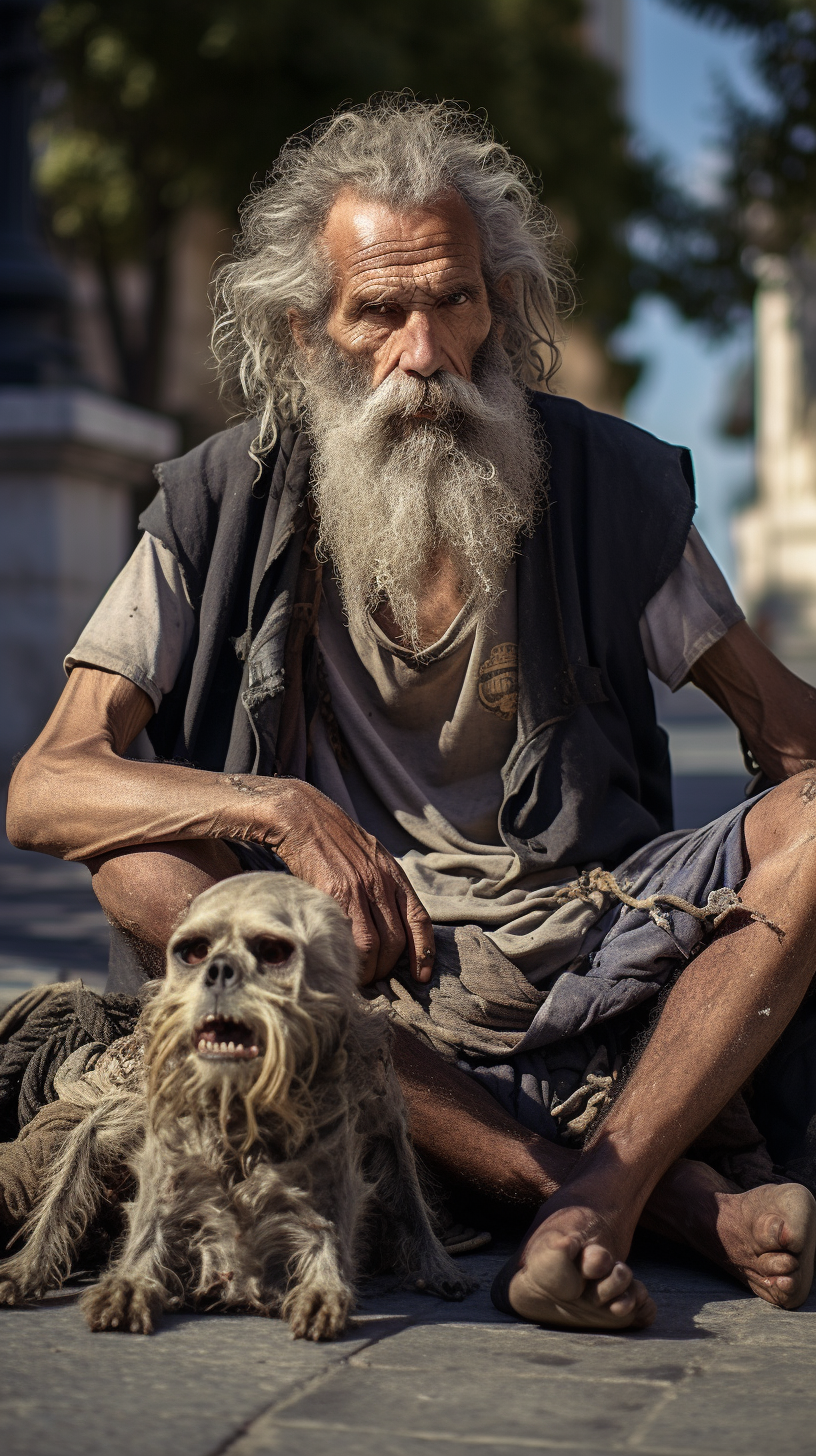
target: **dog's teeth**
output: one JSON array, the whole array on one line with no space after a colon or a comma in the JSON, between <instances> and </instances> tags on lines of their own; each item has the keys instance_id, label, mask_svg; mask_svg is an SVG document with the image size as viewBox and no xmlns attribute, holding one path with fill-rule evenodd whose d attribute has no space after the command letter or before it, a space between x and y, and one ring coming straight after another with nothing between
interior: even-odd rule
<instances>
[{"instance_id":1,"label":"dog's teeth","mask_svg":"<svg viewBox=\"0 0 816 1456\"><path fill-rule=\"evenodd\" d=\"M230 1041L228 1045L228 1052L233 1055L235 1051L235 1046L234 1042Z\"/></svg>"},{"instance_id":2,"label":"dog's teeth","mask_svg":"<svg viewBox=\"0 0 816 1456\"><path fill-rule=\"evenodd\" d=\"M206 1051L207 1047L207 1042L203 1037L199 1040L198 1047L198 1051L201 1052Z\"/></svg>"},{"instance_id":3,"label":"dog's teeth","mask_svg":"<svg viewBox=\"0 0 816 1456\"><path fill-rule=\"evenodd\" d=\"M250 1057L257 1057L259 1053L257 1046L252 1045L249 1050Z\"/></svg>"},{"instance_id":4,"label":"dog's teeth","mask_svg":"<svg viewBox=\"0 0 816 1456\"><path fill-rule=\"evenodd\" d=\"M220 1050L222 1054L226 1054L228 1050L227 1043L222 1041L220 1045Z\"/></svg>"},{"instance_id":5,"label":"dog's teeth","mask_svg":"<svg viewBox=\"0 0 816 1456\"><path fill-rule=\"evenodd\" d=\"M238 1043L236 1049L239 1054L244 1054L244 1048L243 1043Z\"/></svg>"},{"instance_id":6,"label":"dog's teeth","mask_svg":"<svg viewBox=\"0 0 816 1456\"><path fill-rule=\"evenodd\" d=\"M212 1022L216 1019L214 1014L207 1014L209 1015L205 1018L207 1022Z\"/></svg>"}]
</instances>

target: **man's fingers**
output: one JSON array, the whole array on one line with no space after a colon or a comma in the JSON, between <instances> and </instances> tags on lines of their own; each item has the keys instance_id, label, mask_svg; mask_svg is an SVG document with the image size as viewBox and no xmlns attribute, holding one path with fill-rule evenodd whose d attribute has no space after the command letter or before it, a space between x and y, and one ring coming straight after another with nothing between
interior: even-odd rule
<instances>
[{"instance_id":1,"label":"man's fingers","mask_svg":"<svg viewBox=\"0 0 816 1456\"><path fill-rule=\"evenodd\" d=\"M377 978L377 970L380 947L380 938L370 911L368 900L364 896L351 898L347 905L343 906L346 914L351 919L353 937L361 959L361 969L360 984L365 986Z\"/></svg>"},{"instance_id":2,"label":"man's fingers","mask_svg":"<svg viewBox=\"0 0 816 1456\"><path fill-rule=\"evenodd\" d=\"M428 915L410 886L406 887L399 886L397 894L397 903L406 929L410 968L412 976L418 981L424 983L429 981L432 975L435 955L435 943L432 924Z\"/></svg>"},{"instance_id":3,"label":"man's fingers","mask_svg":"<svg viewBox=\"0 0 816 1456\"><path fill-rule=\"evenodd\" d=\"M396 887L388 881L385 886L387 898L375 900L369 896L369 907L379 938L379 946L377 962L377 978L385 976L392 971L406 947L407 936L403 918L399 911L396 894Z\"/></svg>"},{"instance_id":4,"label":"man's fingers","mask_svg":"<svg viewBox=\"0 0 816 1456\"><path fill-rule=\"evenodd\" d=\"M397 862L376 840L346 818L345 814L325 800L327 814L339 816L338 834L325 834L317 824L311 834L308 825L295 840L278 844L278 850L292 872L334 896L352 922L353 937L361 958L361 984L365 985L391 972L407 947L412 976L423 983L431 978L434 954L434 940L431 922Z\"/></svg>"}]
</instances>

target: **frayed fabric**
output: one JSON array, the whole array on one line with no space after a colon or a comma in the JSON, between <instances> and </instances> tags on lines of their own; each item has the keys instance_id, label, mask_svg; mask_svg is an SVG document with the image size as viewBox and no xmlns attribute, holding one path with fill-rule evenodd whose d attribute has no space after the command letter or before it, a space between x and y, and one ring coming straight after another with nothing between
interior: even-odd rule
<instances>
[{"instance_id":1,"label":"frayed fabric","mask_svg":"<svg viewBox=\"0 0 816 1456\"><path fill-rule=\"evenodd\" d=\"M702 829L661 835L612 872L589 871L559 891L561 900L576 899L595 905L598 915L577 958L542 984L534 986L478 926L436 926L437 954L433 977L426 986L413 981L406 967L378 988L389 1002L392 1017L404 1023L432 1047L479 1080L515 1119L546 1138L581 1145L615 1095L621 1072L641 1039L654 1000L706 943L725 918L739 912L767 924L769 936L779 929L740 900L738 891L747 873L743 825L754 800L744 803Z\"/></svg>"}]
</instances>

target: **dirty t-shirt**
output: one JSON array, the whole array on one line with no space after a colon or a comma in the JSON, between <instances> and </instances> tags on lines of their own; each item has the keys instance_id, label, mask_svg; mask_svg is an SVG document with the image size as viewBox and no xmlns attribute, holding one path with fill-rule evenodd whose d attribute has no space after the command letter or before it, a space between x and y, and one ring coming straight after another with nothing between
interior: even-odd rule
<instances>
[{"instance_id":1,"label":"dirty t-shirt","mask_svg":"<svg viewBox=\"0 0 816 1456\"><path fill-rule=\"evenodd\" d=\"M518 688L516 570L513 562L496 613L487 622L475 620L472 608L466 604L443 636L418 659L391 642L370 616L359 628L346 624L336 584L326 571L319 620L319 642L341 747L336 756L323 718L314 724L308 775L312 782L390 850L400 861L432 921L439 924L477 924L490 934L502 951L529 975L544 978L570 958L569 944L574 937L576 954L586 932L586 907L574 902L554 910L551 901L555 887L576 876L574 868L520 875L514 854L501 841L498 824L503 793L501 772L515 742Z\"/></svg>"},{"instance_id":2,"label":"dirty t-shirt","mask_svg":"<svg viewBox=\"0 0 816 1456\"><path fill-rule=\"evenodd\" d=\"M398 857L434 923L479 924L531 979L542 979L577 955L594 912L577 902L552 909L553 888L575 875L571 867L521 876L514 855L501 841L498 825L503 793L501 773L516 738L517 666L516 564L512 564L494 617L478 623L467 604L438 642L416 659L390 641L371 618L360 629L347 626L330 569L325 571L318 637L341 743L338 759L322 717L315 722L307 774L313 783ZM196 624L179 564L165 547L147 534L65 661L107 668L133 680L158 704L174 683ZM641 639L649 668L673 689L683 683L695 661L743 616L726 583L693 527L681 563L648 605L641 620ZM153 756L145 733L134 747L137 755Z\"/></svg>"}]
</instances>

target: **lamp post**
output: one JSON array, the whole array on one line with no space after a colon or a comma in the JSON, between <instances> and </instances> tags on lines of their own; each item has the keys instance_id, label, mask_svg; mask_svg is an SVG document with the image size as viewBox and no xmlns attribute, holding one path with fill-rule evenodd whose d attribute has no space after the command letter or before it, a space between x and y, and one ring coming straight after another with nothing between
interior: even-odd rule
<instances>
[{"instance_id":1,"label":"lamp post","mask_svg":"<svg viewBox=\"0 0 816 1456\"><path fill-rule=\"evenodd\" d=\"M36 385L66 383L75 378L75 351L66 330L69 293L67 280L46 249L38 226L36 202L32 191L29 135L34 99L34 81L43 61L35 26L44 0L0 0L0 215L0 385Z\"/></svg>"}]
</instances>

